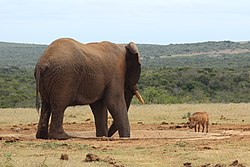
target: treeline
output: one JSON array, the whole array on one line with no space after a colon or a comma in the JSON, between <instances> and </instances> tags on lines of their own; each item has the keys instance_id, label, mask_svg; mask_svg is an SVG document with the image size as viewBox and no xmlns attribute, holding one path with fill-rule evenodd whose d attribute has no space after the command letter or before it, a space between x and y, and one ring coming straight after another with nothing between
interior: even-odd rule
<instances>
[{"instance_id":1,"label":"treeline","mask_svg":"<svg viewBox=\"0 0 250 167\"><path fill-rule=\"evenodd\" d=\"M208 42L185 44L156 45L148 44L137 44L139 50L141 54L143 68L170 67L181 67L185 66L200 67L217 67L244 66L250 61L250 42L241 42L222 41L218 42ZM0 67L3 68L3 67L8 68L14 66L21 68L33 68L39 57L47 46L47 45L28 44L8 43L4 42L0 42ZM232 54L233 51L239 51ZM228 51L226 52L220 52L222 51Z\"/></svg>"},{"instance_id":2,"label":"treeline","mask_svg":"<svg viewBox=\"0 0 250 167\"><path fill-rule=\"evenodd\" d=\"M30 69L22 69L12 66L14 67L4 68L0 68L0 108L7 108L28 107L34 107L35 97L35 81L33 75L33 71Z\"/></svg>"},{"instance_id":3,"label":"treeline","mask_svg":"<svg viewBox=\"0 0 250 167\"><path fill-rule=\"evenodd\" d=\"M185 44L177 44L163 45L143 44L138 44L138 47L140 51L144 58L157 58L163 56L170 56L182 54L186 54L204 52L212 52L216 51L217 52L222 50L226 50L245 49L250 49L250 42L242 42L222 41L217 42L213 41L208 41L210 42L193 43Z\"/></svg>"},{"instance_id":4,"label":"treeline","mask_svg":"<svg viewBox=\"0 0 250 167\"><path fill-rule=\"evenodd\" d=\"M142 59L142 72L139 84L140 91L146 103L150 104L191 103L231 103L250 102L250 42L239 43L237 42L223 41L221 42L209 42L190 44L154 45L138 45ZM0 108L15 107L34 107L35 101L35 81L33 75L34 66L42 52L48 46L44 45L26 44L5 43L0 41ZM133 103L138 103L134 99Z\"/></svg>"},{"instance_id":5,"label":"treeline","mask_svg":"<svg viewBox=\"0 0 250 167\"><path fill-rule=\"evenodd\" d=\"M147 104L163 104L186 103L231 103L250 102L250 66L236 69L224 68L193 68L189 67L177 68L168 68L168 67L152 69L143 69L139 83L140 91L144 99ZM15 107L34 107L35 101L35 82L32 70L26 70L15 67L6 69L4 68L0 68L0 108ZM135 99L133 102L137 103Z\"/></svg>"},{"instance_id":6,"label":"treeline","mask_svg":"<svg viewBox=\"0 0 250 167\"><path fill-rule=\"evenodd\" d=\"M203 55L182 56L178 56L172 57L156 58L148 60L144 60L143 63L143 67L148 69L155 68L169 67L174 68L188 67L203 68L235 68L249 66L250 64L250 52L245 52L247 53L230 54L218 55L220 56L212 55L207 55L203 54Z\"/></svg>"},{"instance_id":7,"label":"treeline","mask_svg":"<svg viewBox=\"0 0 250 167\"><path fill-rule=\"evenodd\" d=\"M140 88L147 103L155 103L159 104L174 103L231 103L250 102L250 66L236 69L228 68L193 68L189 67L177 68L161 68L145 70L142 72L142 76L140 82Z\"/></svg>"},{"instance_id":8,"label":"treeline","mask_svg":"<svg viewBox=\"0 0 250 167\"><path fill-rule=\"evenodd\" d=\"M0 59L1 59L0 63L0 67L3 68L10 68L14 66L14 67L25 68L33 68L38 58L42 53L47 46L47 45L27 44L10 43L0 42Z\"/></svg>"}]
</instances>

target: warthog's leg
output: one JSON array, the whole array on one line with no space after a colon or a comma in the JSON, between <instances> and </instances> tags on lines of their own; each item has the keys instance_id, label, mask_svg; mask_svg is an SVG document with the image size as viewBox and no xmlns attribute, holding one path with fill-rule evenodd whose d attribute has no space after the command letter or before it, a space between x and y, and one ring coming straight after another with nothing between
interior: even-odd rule
<instances>
[{"instance_id":1,"label":"warthog's leg","mask_svg":"<svg viewBox=\"0 0 250 167\"><path fill-rule=\"evenodd\" d=\"M198 124L198 132L200 132L200 124Z\"/></svg>"},{"instance_id":2,"label":"warthog's leg","mask_svg":"<svg viewBox=\"0 0 250 167\"><path fill-rule=\"evenodd\" d=\"M206 125L202 124L202 132L204 132L205 126Z\"/></svg>"}]
</instances>

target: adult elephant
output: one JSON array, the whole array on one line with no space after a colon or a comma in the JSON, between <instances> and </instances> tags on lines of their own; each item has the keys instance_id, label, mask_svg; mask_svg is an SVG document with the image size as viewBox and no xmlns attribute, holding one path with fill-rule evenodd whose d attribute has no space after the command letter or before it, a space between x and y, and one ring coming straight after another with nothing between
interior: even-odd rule
<instances>
[{"instance_id":1,"label":"adult elephant","mask_svg":"<svg viewBox=\"0 0 250 167\"><path fill-rule=\"evenodd\" d=\"M82 105L89 104L95 117L96 135L98 137L112 135L117 129L120 137L130 137L130 127L127 112L129 106L133 95L136 95L143 104L143 101L138 91L137 86L141 71L140 57L136 45L132 42L127 45L116 44L109 42L82 44L72 39L64 38L57 40L50 44L38 61L35 68L36 88L36 106L39 111L40 106L39 93L40 93L42 105L36 138L45 139L68 139L69 137L65 132L62 125L65 109L69 106ZM107 109L110 113L114 121L109 133L108 131L107 114ZM51 115L50 127L48 126Z\"/></svg>"}]
</instances>

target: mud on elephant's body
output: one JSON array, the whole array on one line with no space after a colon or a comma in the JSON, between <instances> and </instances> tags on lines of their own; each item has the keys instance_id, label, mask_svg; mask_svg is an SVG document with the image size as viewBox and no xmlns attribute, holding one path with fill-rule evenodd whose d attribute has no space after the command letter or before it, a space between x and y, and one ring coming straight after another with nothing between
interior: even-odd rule
<instances>
[{"instance_id":1,"label":"mud on elephant's body","mask_svg":"<svg viewBox=\"0 0 250 167\"><path fill-rule=\"evenodd\" d=\"M130 137L130 127L127 112L129 106L133 95L138 93L137 86L141 70L141 65L139 59L139 54L136 45L132 42L127 45L120 45L109 42L82 44L72 39L58 39L48 46L38 61L35 68L36 88L37 96L36 103L38 111L40 106L38 94L40 93L42 104L40 118L36 135L37 138L48 139L66 139L70 137L65 133L62 125L65 109L69 106L82 105L89 104L94 115L96 128L96 136L108 136L107 111L109 111L114 120L114 125L112 125L112 133L118 129L119 137ZM47 126L51 117L50 127Z\"/></svg>"}]
</instances>

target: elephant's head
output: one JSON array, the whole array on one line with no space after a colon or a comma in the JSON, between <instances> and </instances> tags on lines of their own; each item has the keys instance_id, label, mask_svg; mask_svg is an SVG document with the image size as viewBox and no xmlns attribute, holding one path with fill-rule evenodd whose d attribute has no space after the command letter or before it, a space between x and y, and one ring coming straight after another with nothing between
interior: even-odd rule
<instances>
[{"instance_id":1,"label":"elephant's head","mask_svg":"<svg viewBox=\"0 0 250 167\"><path fill-rule=\"evenodd\" d=\"M130 105L133 95L137 95L136 96L141 103L144 104L144 102L140 94L139 93L137 85L140 76L141 70L141 66L138 48L136 47L135 43L131 42L126 46L127 51L126 58L126 69L125 88L125 97L127 108L128 109Z\"/></svg>"}]
</instances>

